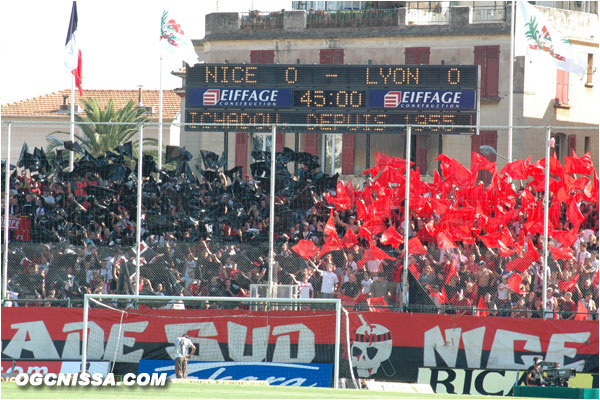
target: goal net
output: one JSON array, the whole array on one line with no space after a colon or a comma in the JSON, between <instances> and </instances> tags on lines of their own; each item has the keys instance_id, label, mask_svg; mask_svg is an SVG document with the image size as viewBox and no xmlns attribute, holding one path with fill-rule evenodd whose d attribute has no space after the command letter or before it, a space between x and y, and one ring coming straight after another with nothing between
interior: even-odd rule
<instances>
[{"instance_id":1,"label":"goal net","mask_svg":"<svg viewBox=\"0 0 600 400\"><path fill-rule=\"evenodd\" d=\"M354 381L349 350L348 319L339 299L311 299L227 297L148 296L89 294L84 297L83 322L82 373L88 363L99 359L112 361L112 372L119 374L119 365L129 365L129 372L166 372L169 378L174 378L175 340L186 333L197 348L189 360L188 378L223 380L266 380L272 385L322 386L337 388L341 377ZM138 367L138 371L131 371L132 365Z\"/></svg>"}]
</instances>

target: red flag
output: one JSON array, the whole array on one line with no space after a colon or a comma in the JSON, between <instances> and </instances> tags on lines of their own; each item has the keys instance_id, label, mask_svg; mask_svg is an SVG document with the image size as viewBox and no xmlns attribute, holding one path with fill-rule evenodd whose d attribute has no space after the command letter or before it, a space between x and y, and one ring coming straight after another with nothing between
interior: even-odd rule
<instances>
[{"instance_id":1,"label":"red flag","mask_svg":"<svg viewBox=\"0 0 600 400\"><path fill-rule=\"evenodd\" d=\"M437 241L438 247L441 249L448 249L455 248L457 247L450 237L450 235L445 232L439 232L438 234Z\"/></svg>"},{"instance_id":2,"label":"red flag","mask_svg":"<svg viewBox=\"0 0 600 400\"><path fill-rule=\"evenodd\" d=\"M376 312L378 312L389 311L388 306L388 305L385 301L384 297L378 297L374 298L367 298L366 301L369 306L369 311Z\"/></svg>"},{"instance_id":3,"label":"red flag","mask_svg":"<svg viewBox=\"0 0 600 400\"><path fill-rule=\"evenodd\" d=\"M580 225L585 219L578 206L575 198L571 198L567 212L567 217L569 221L573 224L573 231L578 230Z\"/></svg>"},{"instance_id":4,"label":"red flag","mask_svg":"<svg viewBox=\"0 0 600 400\"><path fill-rule=\"evenodd\" d=\"M478 153L472 152L471 159L471 172L474 174L475 171L483 170L487 170L492 174L496 168L496 162L489 161L486 157Z\"/></svg>"},{"instance_id":5,"label":"red flag","mask_svg":"<svg viewBox=\"0 0 600 400\"><path fill-rule=\"evenodd\" d=\"M418 270L417 266L414 263L409 265L409 270L413 275L416 278L414 279L418 279L420 275L420 273Z\"/></svg>"},{"instance_id":6,"label":"red flag","mask_svg":"<svg viewBox=\"0 0 600 400\"><path fill-rule=\"evenodd\" d=\"M572 277L569 281L560 281L559 284L559 289L563 292L571 291L575 286L579 280L580 274L576 274L576 275Z\"/></svg>"},{"instance_id":7,"label":"red flag","mask_svg":"<svg viewBox=\"0 0 600 400\"><path fill-rule=\"evenodd\" d=\"M450 265L445 282L446 285L449 284L453 276L458 276L457 263L456 259L454 256L453 259Z\"/></svg>"},{"instance_id":8,"label":"red flag","mask_svg":"<svg viewBox=\"0 0 600 400\"><path fill-rule=\"evenodd\" d=\"M598 286L599 282L599 274L600 270L597 269L595 274L594 277L593 281L593 285Z\"/></svg>"},{"instance_id":9,"label":"red flag","mask_svg":"<svg viewBox=\"0 0 600 400\"><path fill-rule=\"evenodd\" d=\"M418 238L414 237L408 240L408 248L409 254L427 254L427 250L422 244Z\"/></svg>"},{"instance_id":10,"label":"red flag","mask_svg":"<svg viewBox=\"0 0 600 400\"><path fill-rule=\"evenodd\" d=\"M436 298L439 302L441 304L445 304L449 302L444 286L443 288L442 286L441 293L435 293L430 287L430 292L432 296Z\"/></svg>"},{"instance_id":11,"label":"red flag","mask_svg":"<svg viewBox=\"0 0 600 400\"><path fill-rule=\"evenodd\" d=\"M524 179L528 179L527 167L524 160L521 159L505 165L500 172L504 176L508 176L516 180Z\"/></svg>"},{"instance_id":12,"label":"red flag","mask_svg":"<svg viewBox=\"0 0 600 400\"><path fill-rule=\"evenodd\" d=\"M67 69L72 73L75 78L75 84L79 91L81 97L83 95L82 86L82 60L81 51L78 44L77 37L78 36L77 31L78 19L76 1L73 1L72 10L65 46L65 61L64 63Z\"/></svg>"},{"instance_id":13,"label":"red flag","mask_svg":"<svg viewBox=\"0 0 600 400\"><path fill-rule=\"evenodd\" d=\"M521 290L520 286L522 282L522 277L518 274L514 273L509 277L508 282L510 289L514 292L518 294L524 294L528 292Z\"/></svg>"},{"instance_id":14,"label":"red flag","mask_svg":"<svg viewBox=\"0 0 600 400\"><path fill-rule=\"evenodd\" d=\"M390 226L381 236L380 241L383 245L390 245L394 248L398 248L404 241L403 237L397 231L394 226Z\"/></svg>"},{"instance_id":15,"label":"red flag","mask_svg":"<svg viewBox=\"0 0 600 400\"><path fill-rule=\"evenodd\" d=\"M507 264L505 270L510 271L514 269L522 273L528 268L531 264L539 259L539 253L535 249L530 239L528 239L528 250L526 254L522 257L518 257Z\"/></svg>"},{"instance_id":16,"label":"red flag","mask_svg":"<svg viewBox=\"0 0 600 400\"><path fill-rule=\"evenodd\" d=\"M338 237L336 232L334 232L330 234L325 243L321 249L320 253L320 257L322 257L329 252L336 250L341 250L343 247Z\"/></svg>"},{"instance_id":17,"label":"red flag","mask_svg":"<svg viewBox=\"0 0 600 400\"><path fill-rule=\"evenodd\" d=\"M582 302L582 300L578 301L576 313L577 313L574 318L574 320L588 320L589 316L588 313L590 312Z\"/></svg>"},{"instance_id":18,"label":"red flag","mask_svg":"<svg viewBox=\"0 0 600 400\"><path fill-rule=\"evenodd\" d=\"M307 259L314 256L318 252L319 248L311 241L302 239L294 246L290 248L297 253L302 257Z\"/></svg>"},{"instance_id":19,"label":"red flag","mask_svg":"<svg viewBox=\"0 0 600 400\"><path fill-rule=\"evenodd\" d=\"M573 233L568 231L558 230L552 230L548 235L561 243L566 246L572 246L577 239L577 236Z\"/></svg>"},{"instance_id":20,"label":"red flag","mask_svg":"<svg viewBox=\"0 0 600 400\"><path fill-rule=\"evenodd\" d=\"M348 228L345 235L344 236L341 241L342 244L347 248L353 247L354 245L358 244L358 240L357 237L352 230L352 229Z\"/></svg>"},{"instance_id":21,"label":"red flag","mask_svg":"<svg viewBox=\"0 0 600 400\"><path fill-rule=\"evenodd\" d=\"M339 295L343 305L347 306L351 305L355 305L362 302L363 301L367 298L369 293L363 293L365 294L361 294L354 298L346 296L342 294Z\"/></svg>"},{"instance_id":22,"label":"red flag","mask_svg":"<svg viewBox=\"0 0 600 400\"><path fill-rule=\"evenodd\" d=\"M331 209L330 212L330 216L325 226L323 231L325 235L329 235L332 233L337 233L334 216L333 213L333 209Z\"/></svg>"},{"instance_id":23,"label":"red flag","mask_svg":"<svg viewBox=\"0 0 600 400\"><path fill-rule=\"evenodd\" d=\"M477 307L476 316L487 316L489 315L489 311L488 307L483 298L483 296L482 295L479 299L479 301Z\"/></svg>"},{"instance_id":24,"label":"red flag","mask_svg":"<svg viewBox=\"0 0 600 400\"><path fill-rule=\"evenodd\" d=\"M573 259L574 255L573 251L570 247L564 246L557 248L554 247L549 245L548 247L553 256L555 260L564 259Z\"/></svg>"},{"instance_id":25,"label":"red flag","mask_svg":"<svg viewBox=\"0 0 600 400\"><path fill-rule=\"evenodd\" d=\"M593 163L589 152L578 158L574 150L572 150L572 157L565 156L565 163L564 172L568 174L580 174L589 176L593 169Z\"/></svg>"}]
</instances>

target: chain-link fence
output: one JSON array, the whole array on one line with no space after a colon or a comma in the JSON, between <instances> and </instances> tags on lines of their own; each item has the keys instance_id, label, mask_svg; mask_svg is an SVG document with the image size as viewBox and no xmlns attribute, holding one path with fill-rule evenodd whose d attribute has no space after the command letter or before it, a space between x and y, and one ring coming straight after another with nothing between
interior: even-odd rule
<instances>
[{"instance_id":1,"label":"chain-link fence","mask_svg":"<svg viewBox=\"0 0 600 400\"><path fill-rule=\"evenodd\" d=\"M149 145L142 159L141 242L137 277L137 222L138 168L137 143L126 143L95 153L83 143L63 143L55 149L23 148L11 172L8 208L2 187L2 210L9 213L9 234L6 306L79 306L84 293L134 294L139 280L139 294L217 296L263 296L270 279L282 288L279 295L301 297L339 297L347 308L493 316L597 319L598 289L598 182L589 156L552 162L551 172L555 185L550 210L550 250L546 272L542 267L543 187L540 183L541 162L524 164L524 177L519 178L517 170L503 170L500 174L482 158L469 169L449 157L439 157L441 173L435 172L431 182L420 176L414 166L410 177L408 296L402 294L405 178L404 159L378 154L373 168L363 177L346 181L320 171L319 157L284 147L277 152L274 207L274 260L272 276L269 269L270 177L270 143L265 139L249 150L248 165L237 166L224 137L211 133L209 149L194 155L179 147L168 147L163 168L158 170ZM479 182L477 172L495 172L486 184ZM75 168L71 173L67 165L69 151L75 153ZM546 304L542 293L544 272L547 280Z\"/></svg>"}]
</instances>

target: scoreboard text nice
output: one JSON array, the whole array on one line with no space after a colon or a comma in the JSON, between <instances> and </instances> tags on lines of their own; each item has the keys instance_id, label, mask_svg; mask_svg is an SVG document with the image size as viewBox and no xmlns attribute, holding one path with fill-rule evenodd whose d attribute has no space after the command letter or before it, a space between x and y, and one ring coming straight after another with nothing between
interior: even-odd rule
<instances>
[{"instance_id":1,"label":"scoreboard text nice","mask_svg":"<svg viewBox=\"0 0 600 400\"><path fill-rule=\"evenodd\" d=\"M238 64L203 64L188 68L186 75L186 123L194 124L186 130L211 131L235 130L246 131L269 131L272 124L277 124L280 131L344 132L375 133L402 133L402 128L388 126L405 124L422 125L450 125L451 127L414 128L413 132L450 133L474 133L477 122L478 66L420 65L255 65ZM309 126L286 126L286 124L309 124Z\"/></svg>"}]
</instances>

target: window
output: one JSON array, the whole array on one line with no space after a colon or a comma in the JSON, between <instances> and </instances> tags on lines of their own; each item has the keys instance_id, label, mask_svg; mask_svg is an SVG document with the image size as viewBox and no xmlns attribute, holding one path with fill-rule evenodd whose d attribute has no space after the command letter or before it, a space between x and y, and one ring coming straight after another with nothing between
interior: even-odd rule
<instances>
[{"instance_id":1,"label":"window","mask_svg":"<svg viewBox=\"0 0 600 400\"><path fill-rule=\"evenodd\" d=\"M584 153L589 153L590 151L590 138L589 136L585 136L584 139Z\"/></svg>"},{"instance_id":2,"label":"window","mask_svg":"<svg viewBox=\"0 0 600 400\"><path fill-rule=\"evenodd\" d=\"M430 57L430 47L414 47L412 48L405 48L405 64L419 64L428 65Z\"/></svg>"},{"instance_id":3,"label":"window","mask_svg":"<svg viewBox=\"0 0 600 400\"><path fill-rule=\"evenodd\" d=\"M576 152L576 141L577 137L576 134L573 134L568 136L568 154L565 155L571 156L574 153L572 152Z\"/></svg>"},{"instance_id":4,"label":"window","mask_svg":"<svg viewBox=\"0 0 600 400\"><path fill-rule=\"evenodd\" d=\"M325 134L323 137L323 172L332 175L336 173L342 173L342 152L343 142L342 135L338 134Z\"/></svg>"},{"instance_id":5,"label":"window","mask_svg":"<svg viewBox=\"0 0 600 400\"><path fill-rule=\"evenodd\" d=\"M557 68L556 90L556 94L555 101L556 105L569 105L569 72Z\"/></svg>"},{"instance_id":6,"label":"window","mask_svg":"<svg viewBox=\"0 0 600 400\"><path fill-rule=\"evenodd\" d=\"M320 49L320 64L344 64L344 49Z\"/></svg>"},{"instance_id":7,"label":"window","mask_svg":"<svg viewBox=\"0 0 600 400\"><path fill-rule=\"evenodd\" d=\"M272 135L265 133L254 133L252 136L252 147L253 151L262 151L269 152L271 151Z\"/></svg>"},{"instance_id":8,"label":"window","mask_svg":"<svg viewBox=\"0 0 600 400\"><path fill-rule=\"evenodd\" d=\"M481 66L481 97L486 98L498 98L499 66L499 58L500 48L497 46L475 46L474 55L474 64Z\"/></svg>"}]
</instances>

